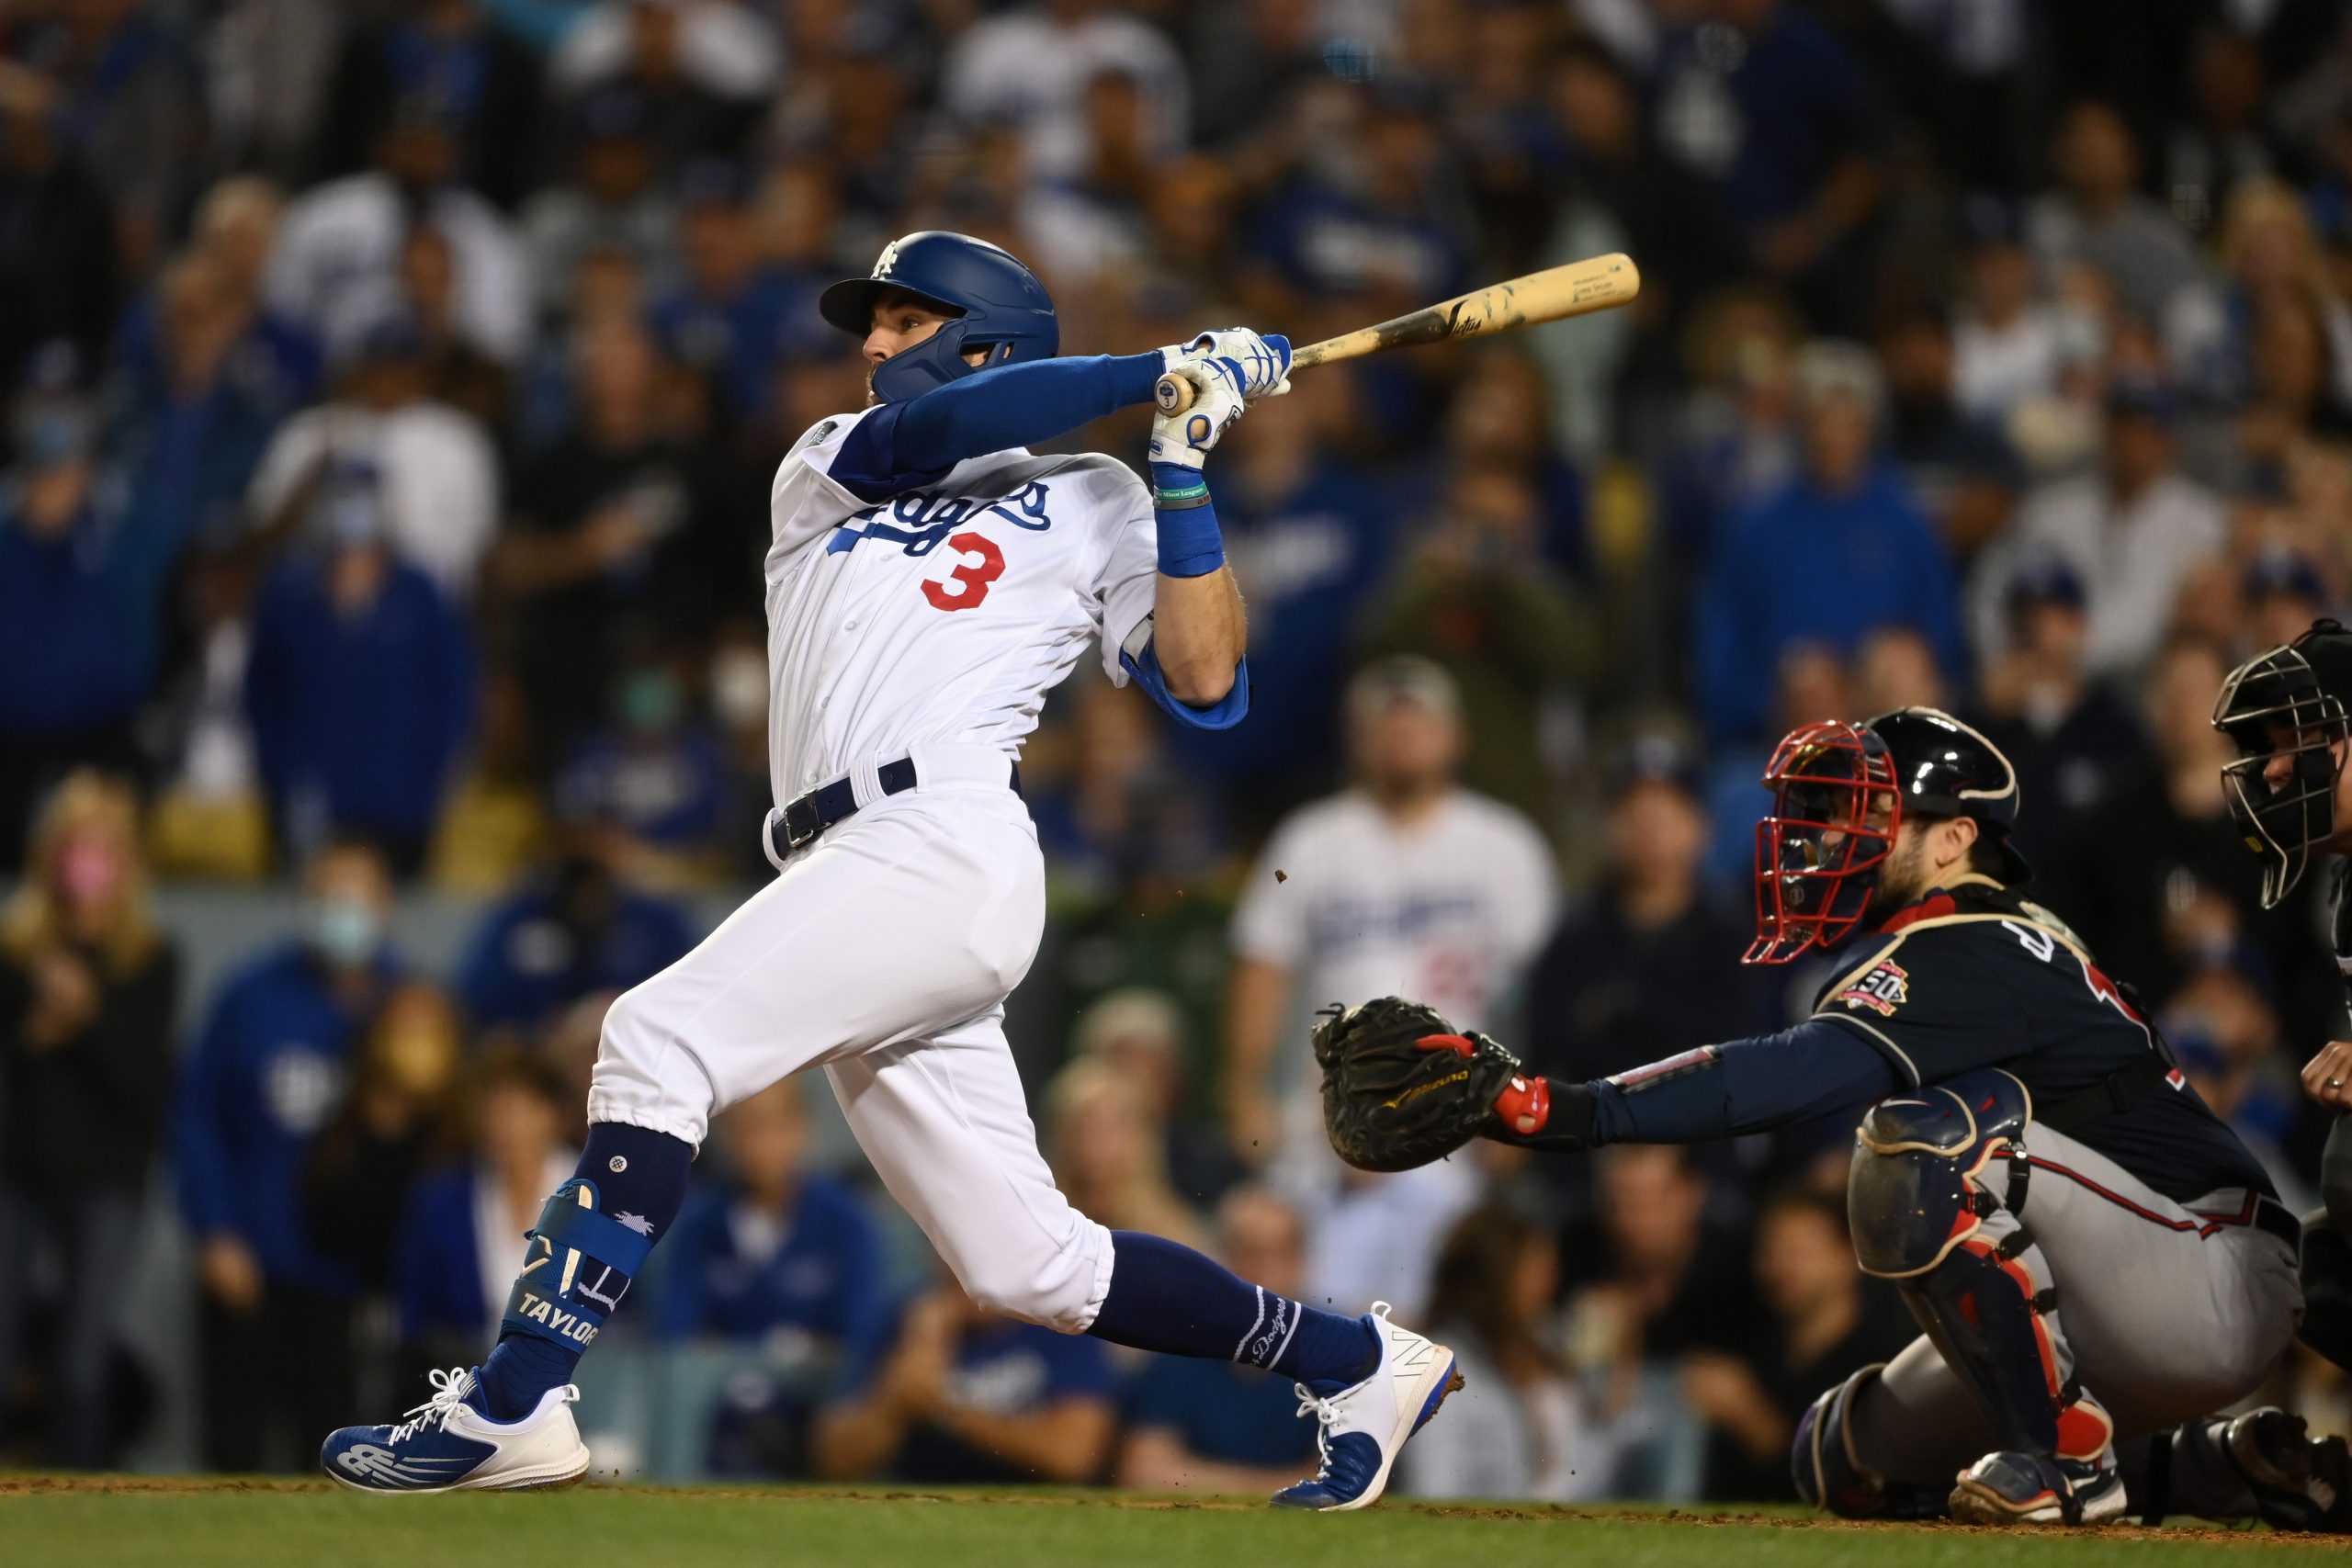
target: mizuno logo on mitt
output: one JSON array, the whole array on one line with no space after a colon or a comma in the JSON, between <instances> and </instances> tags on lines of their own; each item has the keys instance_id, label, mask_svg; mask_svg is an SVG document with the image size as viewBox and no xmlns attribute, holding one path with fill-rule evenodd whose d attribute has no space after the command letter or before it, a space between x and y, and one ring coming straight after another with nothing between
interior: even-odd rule
<instances>
[{"instance_id":1,"label":"mizuno logo on mitt","mask_svg":"<svg viewBox=\"0 0 2352 1568\"><path fill-rule=\"evenodd\" d=\"M1382 1110L1395 1110L1410 1101L1431 1091L1468 1080L1471 1074L1465 1069L1456 1071L1440 1078L1413 1086L1394 1099L1382 1102Z\"/></svg>"}]
</instances>

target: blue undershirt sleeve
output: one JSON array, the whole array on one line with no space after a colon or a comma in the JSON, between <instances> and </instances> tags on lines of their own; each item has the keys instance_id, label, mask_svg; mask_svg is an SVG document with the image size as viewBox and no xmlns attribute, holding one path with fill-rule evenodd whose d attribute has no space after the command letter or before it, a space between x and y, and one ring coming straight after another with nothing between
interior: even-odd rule
<instances>
[{"instance_id":1,"label":"blue undershirt sleeve","mask_svg":"<svg viewBox=\"0 0 2352 1568\"><path fill-rule=\"evenodd\" d=\"M1766 1131L1897 1091L1908 1083L1882 1054L1854 1033L1826 1021L1811 1020L1778 1033L1711 1046L1586 1085L1595 1095L1594 1144L1700 1142Z\"/></svg>"},{"instance_id":2,"label":"blue undershirt sleeve","mask_svg":"<svg viewBox=\"0 0 2352 1568\"><path fill-rule=\"evenodd\" d=\"M1121 408L1149 401L1165 364L1158 351L1132 355L1076 356L1006 365L976 372L907 400L874 410L844 436L829 469L831 479L865 501L876 501L943 477L956 462L985 454L1045 442Z\"/></svg>"}]
</instances>

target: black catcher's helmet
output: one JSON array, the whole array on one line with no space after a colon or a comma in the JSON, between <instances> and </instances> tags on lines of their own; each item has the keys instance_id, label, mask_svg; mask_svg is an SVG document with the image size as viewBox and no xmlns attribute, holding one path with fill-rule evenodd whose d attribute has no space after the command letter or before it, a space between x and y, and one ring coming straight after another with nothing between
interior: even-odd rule
<instances>
[{"instance_id":1,"label":"black catcher's helmet","mask_svg":"<svg viewBox=\"0 0 2352 1568\"><path fill-rule=\"evenodd\" d=\"M1770 761L1763 781L1775 794L1772 810L1757 826L1755 874L1758 932L1743 961L1752 964L1783 964L1811 950L1835 947L1861 922L1905 819L1969 816L1999 852L1999 880L2010 886L2028 880L2031 870L2008 839L2020 805L2017 776L2007 759L1984 737L1938 709L1914 707L1889 712L1859 725L1833 722L1804 727L1783 739Z\"/></svg>"},{"instance_id":2,"label":"black catcher's helmet","mask_svg":"<svg viewBox=\"0 0 2352 1568\"><path fill-rule=\"evenodd\" d=\"M2007 886L2030 879L2031 868L2010 840L2022 804L2018 778L2011 761L1984 736L1939 709L1909 706L1866 720L1866 727L1881 737L1892 756L1905 813L1915 818L1969 817L1999 849L1998 879Z\"/></svg>"},{"instance_id":3,"label":"black catcher's helmet","mask_svg":"<svg viewBox=\"0 0 2352 1568\"><path fill-rule=\"evenodd\" d=\"M2336 743L2352 732L2346 707L2352 701L2352 632L2333 619L2322 619L2293 641L2256 656L2228 674L2222 688L2211 722L2235 743L2239 756L2222 769L2230 808L2249 846L2264 862L2262 904L2274 908L2300 883L2312 850L2335 837L2335 795L2346 757Z\"/></svg>"}]
</instances>

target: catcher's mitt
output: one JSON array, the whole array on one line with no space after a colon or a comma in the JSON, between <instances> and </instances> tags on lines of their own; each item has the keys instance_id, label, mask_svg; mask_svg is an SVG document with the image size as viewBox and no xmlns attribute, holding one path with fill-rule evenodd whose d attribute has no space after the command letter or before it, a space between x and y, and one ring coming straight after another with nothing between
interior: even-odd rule
<instances>
[{"instance_id":1,"label":"catcher's mitt","mask_svg":"<svg viewBox=\"0 0 2352 1568\"><path fill-rule=\"evenodd\" d=\"M1424 1004L1389 997L1323 1011L1311 1037L1322 1076L1322 1100L1327 1131L1335 1150L1348 1164L1363 1170L1387 1172L1414 1168L1452 1154L1493 1123L1495 1101L1520 1070L1518 1059L1484 1034L1457 1034L1441 1015Z\"/></svg>"}]
</instances>

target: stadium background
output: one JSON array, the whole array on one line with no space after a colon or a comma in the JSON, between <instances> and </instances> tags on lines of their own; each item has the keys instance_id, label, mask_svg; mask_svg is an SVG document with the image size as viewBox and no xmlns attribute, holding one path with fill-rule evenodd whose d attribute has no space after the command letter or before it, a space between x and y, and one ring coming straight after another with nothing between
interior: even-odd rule
<instances>
[{"instance_id":1,"label":"stadium background","mask_svg":"<svg viewBox=\"0 0 2352 1568\"><path fill-rule=\"evenodd\" d=\"M2026 843L2049 899L2147 994L2203 1091L2304 1197L2319 1138L2291 1074L2340 1010L2314 886L2272 919L2224 818L2208 712L2222 670L2342 602L2352 544L2352 29L2336 0L1354 0L994 6L960 0L0 0L0 865L25 881L0 924L0 1433L9 1461L165 1469L300 1467L326 1427L406 1404L420 1366L475 1357L510 1243L567 1157L602 1003L707 929L766 866L759 573L767 477L794 434L862 397L854 344L815 320L813 292L906 230L949 226L1004 243L1048 279L1071 351L1130 350L1236 320L1306 341L1538 265L1623 248L1646 276L1636 309L1490 344L1314 372L1241 424L1210 470L1253 622L1254 717L1229 737L1177 736L1135 694L1074 680L1023 761L1054 881L1051 930L1011 1021L1050 1155L1090 1213L1208 1241L1269 1280L1349 1301L1377 1291L1455 1338L1484 1375L1408 1458L1409 1490L1546 1499L1785 1496L1781 1445L1801 1400L1905 1335L1899 1306L1858 1286L1837 1228L1845 1122L1677 1158L1645 1150L1537 1166L1479 1156L1431 1182L1338 1187L1283 1116L1348 925L1282 909L1265 846L1292 811L1369 775L1403 844L1459 723L1463 782L1509 808L1493 860L1448 869L1515 894L1475 951L1397 918L1391 951L1555 1073L1595 1073L1785 1019L1818 976L1741 972L1747 844L1764 747L1791 722L1939 701L1999 737L2026 775ZM877 1472L935 1480L1007 1478L954 1437L959 1404L1051 1433L1044 1477L1158 1484L1297 1461L1288 1392L1114 1360L1095 1344L961 1322L813 1085L721 1123L697 1209L585 1373L599 1462L657 1476L839 1473L842 1413L930 1359L932 1423ZM2283 1391L2333 1430L2352 1410L2332 1368L2299 1359ZM1135 457L1145 423L1125 417L1077 443ZM1229 1063L1273 1041L1264 1081Z\"/></svg>"}]
</instances>

